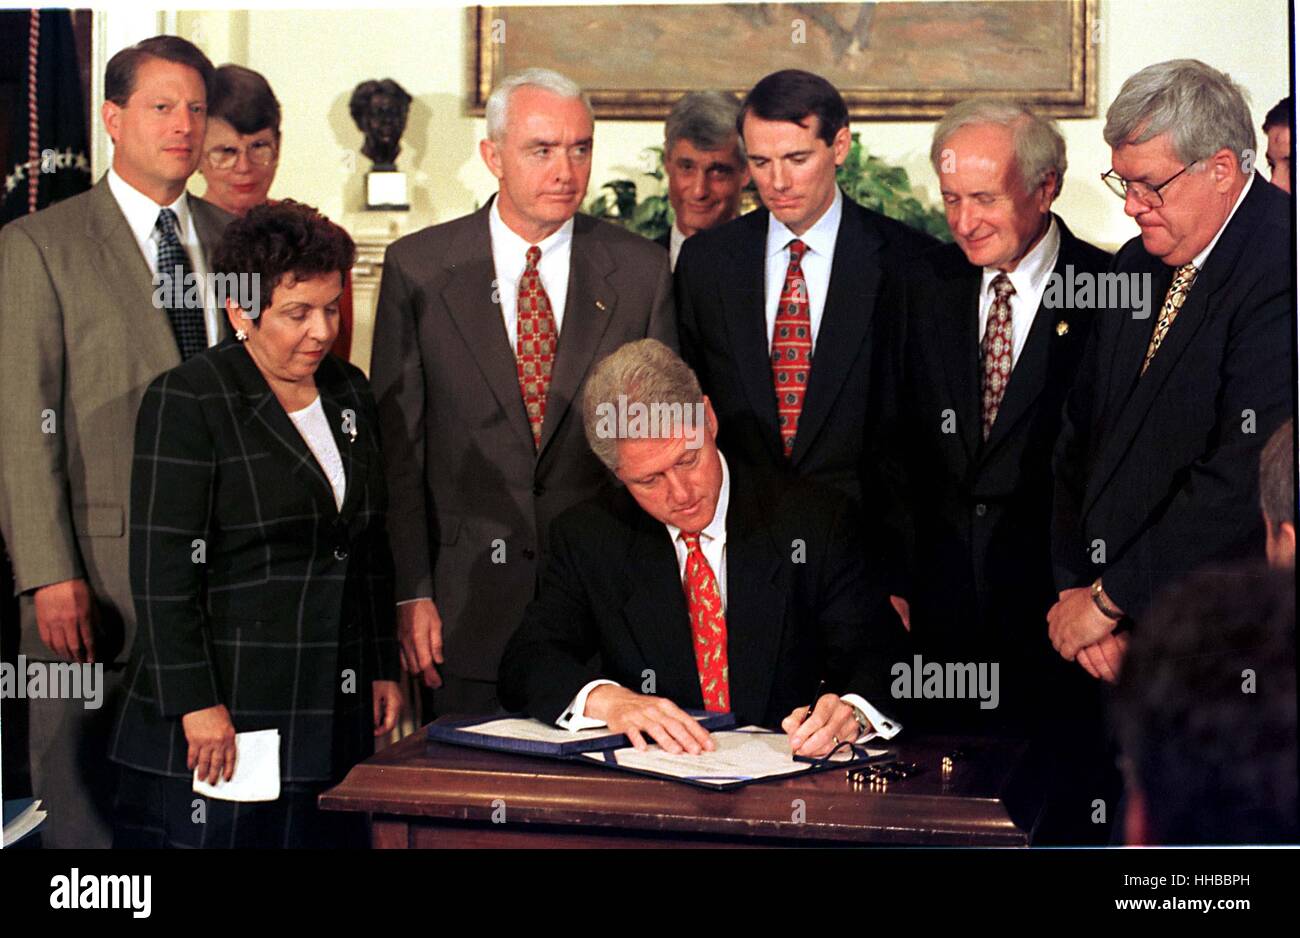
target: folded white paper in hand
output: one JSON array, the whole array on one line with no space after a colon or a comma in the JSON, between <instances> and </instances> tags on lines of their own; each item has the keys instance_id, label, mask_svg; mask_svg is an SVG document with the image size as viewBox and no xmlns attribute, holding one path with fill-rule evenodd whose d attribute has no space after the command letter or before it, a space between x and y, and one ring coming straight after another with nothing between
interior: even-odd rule
<instances>
[{"instance_id":1,"label":"folded white paper in hand","mask_svg":"<svg viewBox=\"0 0 1300 938\"><path fill-rule=\"evenodd\" d=\"M215 799L240 802L260 802L277 800L280 793L280 777L279 756L280 738L278 729L236 733L235 738L237 755L234 773L229 781L222 778L214 785L198 778L197 767L193 783L193 792Z\"/></svg>"}]
</instances>

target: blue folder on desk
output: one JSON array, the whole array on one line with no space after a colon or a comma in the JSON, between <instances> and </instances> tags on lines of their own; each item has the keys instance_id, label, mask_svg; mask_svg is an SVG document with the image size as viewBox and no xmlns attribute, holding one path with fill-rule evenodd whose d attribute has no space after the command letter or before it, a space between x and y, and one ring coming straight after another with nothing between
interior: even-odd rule
<instances>
[{"instance_id":1,"label":"blue folder on desk","mask_svg":"<svg viewBox=\"0 0 1300 938\"><path fill-rule=\"evenodd\" d=\"M514 753L564 758L584 753L618 749L630 746L631 742L625 734L610 732L604 728L572 732L518 714L482 717L432 724L427 728L427 738L434 741ZM709 731L730 729L735 726L735 716L730 713L713 713L687 710Z\"/></svg>"}]
</instances>

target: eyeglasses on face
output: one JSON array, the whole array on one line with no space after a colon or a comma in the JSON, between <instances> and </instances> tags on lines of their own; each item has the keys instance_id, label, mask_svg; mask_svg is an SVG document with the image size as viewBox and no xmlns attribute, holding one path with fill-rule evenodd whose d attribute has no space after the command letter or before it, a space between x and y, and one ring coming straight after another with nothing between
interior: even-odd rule
<instances>
[{"instance_id":1,"label":"eyeglasses on face","mask_svg":"<svg viewBox=\"0 0 1300 938\"><path fill-rule=\"evenodd\" d=\"M1158 185L1152 185L1144 182L1126 180L1111 169L1101 175L1102 180L1112 192L1121 198L1126 198L1131 193L1146 206L1154 208L1162 206L1164 199L1162 193L1164 189L1194 166L1198 161L1192 161L1176 174Z\"/></svg>"},{"instance_id":2,"label":"eyeglasses on face","mask_svg":"<svg viewBox=\"0 0 1300 938\"><path fill-rule=\"evenodd\" d=\"M209 149L206 154L207 159L212 168L220 170L229 169L235 166L241 153L246 153L250 163L257 166L267 166L275 160L277 153L276 145L269 141L254 141L246 147L219 146Z\"/></svg>"}]
</instances>

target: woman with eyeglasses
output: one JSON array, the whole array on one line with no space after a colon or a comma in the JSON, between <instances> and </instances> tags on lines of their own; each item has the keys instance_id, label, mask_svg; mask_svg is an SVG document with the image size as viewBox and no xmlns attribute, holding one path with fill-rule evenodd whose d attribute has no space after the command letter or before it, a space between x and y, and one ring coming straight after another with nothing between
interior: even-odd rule
<instances>
[{"instance_id":1,"label":"woman with eyeglasses","mask_svg":"<svg viewBox=\"0 0 1300 938\"><path fill-rule=\"evenodd\" d=\"M279 103L265 77L253 70L234 64L226 64L216 69L209 96L206 134L199 169L208 185L203 198L237 217L245 215L251 208L269 201L268 194L276 175L281 140ZM340 304L339 331L332 352L346 361L350 354L353 315L350 277L346 277Z\"/></svg>"}]
</instances>

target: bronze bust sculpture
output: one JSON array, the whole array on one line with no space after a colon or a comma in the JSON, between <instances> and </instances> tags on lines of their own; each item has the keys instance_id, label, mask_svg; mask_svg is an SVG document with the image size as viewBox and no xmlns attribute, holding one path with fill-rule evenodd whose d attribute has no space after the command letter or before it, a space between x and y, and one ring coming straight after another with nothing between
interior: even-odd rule
<instances>
[{"instance_id":1,"label":"bronze bust sculpture","mask_svg":"<svg viewBox=\"0 0 1300 938\"><path fill-rule=\"evenodd\" d=\"M401 86L391 79L362 81L354 90L348 106L352 118L365 137L362 153L373 161L375 170L393 170L400 150L400 139L405 127L412 98Z\"/></svg>"}]
</instances>

